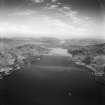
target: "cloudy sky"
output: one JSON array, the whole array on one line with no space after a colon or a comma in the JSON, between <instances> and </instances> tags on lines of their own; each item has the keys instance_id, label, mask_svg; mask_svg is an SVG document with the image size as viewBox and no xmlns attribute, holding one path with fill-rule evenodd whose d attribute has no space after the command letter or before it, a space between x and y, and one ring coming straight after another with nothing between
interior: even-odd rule
<instances>
[{"instance_id":1,"label":"cloudy sky","mask_svg":"<svg viewBox=\"0 0 105 105\"><path fill-rule=\"evenodd\" d=\"M104 27L105 29L104 20L104 11L102 10L104 7L103 3L100 2L100 0L0 0L0 36L3 37L39 37L44 36L62 38L103 38L104 36Z\"/></svg>"}]
</instances>

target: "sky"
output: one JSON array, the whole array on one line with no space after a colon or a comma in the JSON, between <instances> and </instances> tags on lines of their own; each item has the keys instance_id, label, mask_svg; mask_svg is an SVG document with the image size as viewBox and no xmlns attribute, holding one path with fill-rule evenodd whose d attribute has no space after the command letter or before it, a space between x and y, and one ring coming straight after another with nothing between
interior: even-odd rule
<instances>
[{"instance_id":1,"label":"sky","mask_svg":"<svg viewBox=\"0 0 105 105\"><path fill-rule=\"evenodd\" d=\"M0 37L44 37L42 36L54 37L63 39L66 38L105 38L104 35L105 33L104 28L105 30L104 17L105 17L103 9L104 9L104 3L99 2L102 0L0 0Z\"/></svg>"}]
</instances>

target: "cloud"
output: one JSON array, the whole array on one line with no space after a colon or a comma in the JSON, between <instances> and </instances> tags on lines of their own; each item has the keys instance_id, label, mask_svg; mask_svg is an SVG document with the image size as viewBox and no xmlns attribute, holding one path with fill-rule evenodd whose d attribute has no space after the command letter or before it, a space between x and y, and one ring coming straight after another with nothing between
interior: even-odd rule
<instances>
[{"instance_id":1,"label":"cloud","mask_svg":"<svg viewBox=\"0 0 105 105\"><path fill-rule=\"evenodd\" d=\"M58 1L59 0L51 0L52 3L54 3Z\"/></svg>"},{"instance_id":2,"label":"cloud","mask_svg":"<svg viewBox=\"0 0 105 105\"><path fill-rule=\"evenodd\" d=\"M43 0L31 0L32 2L37 3L43 3L45 1Z\"/></svg>"},{"instance_id":3,"label":"cloud","mask_svg":"<svg viewBox=\"0 0 105 105\"><path fill-rule=\"evenodd\" d=\"M21 24L19 24L8 22L0 22L0 32L4 34L4 35L7 34L7 35L13 33L17 34L16 33L18 34L19 33L30 33L31 31L28 27Z\"/></svg>"},{"instance_id":4,"label":"cloud","mask_svg":"<svg viewBox=\"0 0 105 105\"><path fill-rule=\"evenodd\" d=\"M21 22L20 23L16 21L10 21L0 22L0 33L3 33L4 36L8 36L8 34L12 36L14 36L18 34L20 35L22 34L26 36L24 37L31 37L29 36L33 37L48 36L50 35L58 38L67 38L72 37L70 38L83 37L85 35L89 34L89 29L85 27L77 27L74 25L72 25L68 24L61 20L49 17L50 16L42 16L44 17L35 18L31 19L30 17L30 21L25 20L21 20Z\"/></svg>"},{"instance_id":5,"label":"cloud","mask_svg":"<svg viewBox=\"0 0 105 105\"><path fill-rule=\"evenodd\" d=\"M96 27L96 25L91 18L87 17L80 17L78 16L78 12L72 10L71 7L65 6L58 2L59 3L52 4L48 4L43 8L39 10L35 10L29 9L16 12L10 13L8 13L8 18L5 19L7 20L1 21L0 22L0 33L2 33L6 35L4 36L8 36L5 34L11 34L11 36L17 34L17 33L21 35L21 34L25 34L25 36L29 37L30 35L33 37L44 36L48 36L50 35L56 37L62 38L67 37L65 38L72 37L70 38L83 37L87 37L91 34L93 34L98 33L95 31L98 31ZM34 2L41 2L45 0L37 0L39 1L34 0ZM90 37L92 37L91 35Z\"/></svg>"},{"instance_id":6,"label":"cloud","mask_svg":"<svg viewBox=\"0 0 105 105\"><path fill-rule=\"evenodd\" d=\"M48 9L49 13L51 11L53 13L55 13L56 18L58 14L58 18L61 19L62 16L63 18L62 19L69 24L72 24L78 27L82 27L90 25L93 21L91 17L83 16L85 17L80 17L78 12L77 11L73 11L71 7L67 6L65 6L60 3L61 4L52 4L54 5L50 4L48 4L45 8L47 12Z\"/></svg>"},{"instance_id":7,"label":"cloud","mask_svg":"<svg viewBox=\"0 0 105 105\"><path fill-rule=\"evenodd\" d=\"M31 2L38 3L42 3L47 1L48 2L47 0L31 0ZM59 0L49 0L50 3L55 3Z\"/></svg>"},{"instance_id":8,"label":"cloud","mask_svg":"<svg viewBox=\"0 0 105 105\"><path fill-rule=\"evenodd\" d=\"M30 15L34 14L38 12L28 9L24 11L12 12L14 13L9 13L8 16L32 16Z\"/></svg>"},{"instance_id":9,"label":"cloud","mask_svg":"<svg viewBox=\"0 0 105 105\"><path fill-rule=\"evenodd\" d=\"M54 9L58 8L58 5L54 5L50 6L51 11L48 11L51 12L51 16L50 14L43 13L46 11L41 12L41 11L32 10L28 9L24 11L21 11L8 14L8 17L11 18L20 18L22 21L22 18L26 18L25 19L29 18L30 20L33 19L33 22L35 18L39 18L39 20L41 16L41 20L43 17L51 17L55 19L61 20L65 22L70 25L71 25L71 24L76 26L79 27L77 26L81 27L80 26L82 27L90 25L92 22L91 18L87 17L80 17L82 18L78 17L78 13L76 11L72 11L71 8L67 7L63 7L57 11L55 10ZM52 10L53 10L54 10L53 12ZM56 15L55 12L56 11ZM53 17L52 15L53 13Z\"/></svg>"}]
</instances>

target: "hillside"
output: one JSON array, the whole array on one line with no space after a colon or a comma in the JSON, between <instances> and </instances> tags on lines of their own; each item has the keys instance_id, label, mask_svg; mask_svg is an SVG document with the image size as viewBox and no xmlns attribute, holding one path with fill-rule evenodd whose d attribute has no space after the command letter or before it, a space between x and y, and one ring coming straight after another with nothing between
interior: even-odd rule
<instances>
[{"instance_id":1,"label":"hillside","mask_svg":"<svg viewBox=\"0 0 105 105\"><path fill-rule=\"evenodd\" d=\"M78 47L83 46L81 47L85 46L83 47L94 45L101 44L105 43L105 40L103 39L66 39L63 44L63 47L66 48L70 48L70 47L72 48L75 47L73 48Z\"/></svg>"},{"instance_id":2,"label":"hillside","mask_svg":"<svg viewBox=\"0 0 105 105\"><path fill-rule=\"evenodd\" d=\"M19 39L21 40L17 39L19 40L15 39L1 39L0 42L0 60L1 58L0 63L0 77L1 79L4 75L8 75L12 72L16 70L18 70L22 68L23 66L24 68L24 64L30 64L32 62L36 62L37 60L41 60L40 59L43 54L47 54L49 51L49 49L47 47L43 46L40 44L36 43L35 39L34 41L32 40L31 42L31 39L23 39L25 40Z\"/></svg>"},{"instance_id":3,"label":"hillside","mask_svg":"<svg viewBox=\"0 0 105 105\"><path fill-rule=\"evenodd\" d=\"M105 69L105 43L101 43L99 44L95 44L89 45L91 44L84 46L85 45L81 46L78 44L78 46L75 46L75 45L71 47L71 45L68 50L68 51L71 55L72 53L72 60L77 64L82 65L92 70L93 70L96 75L100 75L100 76L104 75Z\"/></svg>"}]
</instances>

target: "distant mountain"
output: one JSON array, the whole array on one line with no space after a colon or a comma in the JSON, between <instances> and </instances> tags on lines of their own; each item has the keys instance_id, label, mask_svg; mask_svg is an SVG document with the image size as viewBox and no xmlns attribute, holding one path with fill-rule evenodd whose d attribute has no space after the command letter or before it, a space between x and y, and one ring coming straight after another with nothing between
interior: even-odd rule
<instances>
[{"instance_id":1,"label":"distant mountain","mask_svg":"<svg viewBox=\"0 0 105 105\"><path fill-rule=\"evenodd\" d=\"M105 43L105 40L97 39L69 39L65 40L65 41L62 46L66 48L72 47L70 48L76 47L74 48L82 46L87 46L92 45L101 44Z\"/></svg>"}]
</instances>

